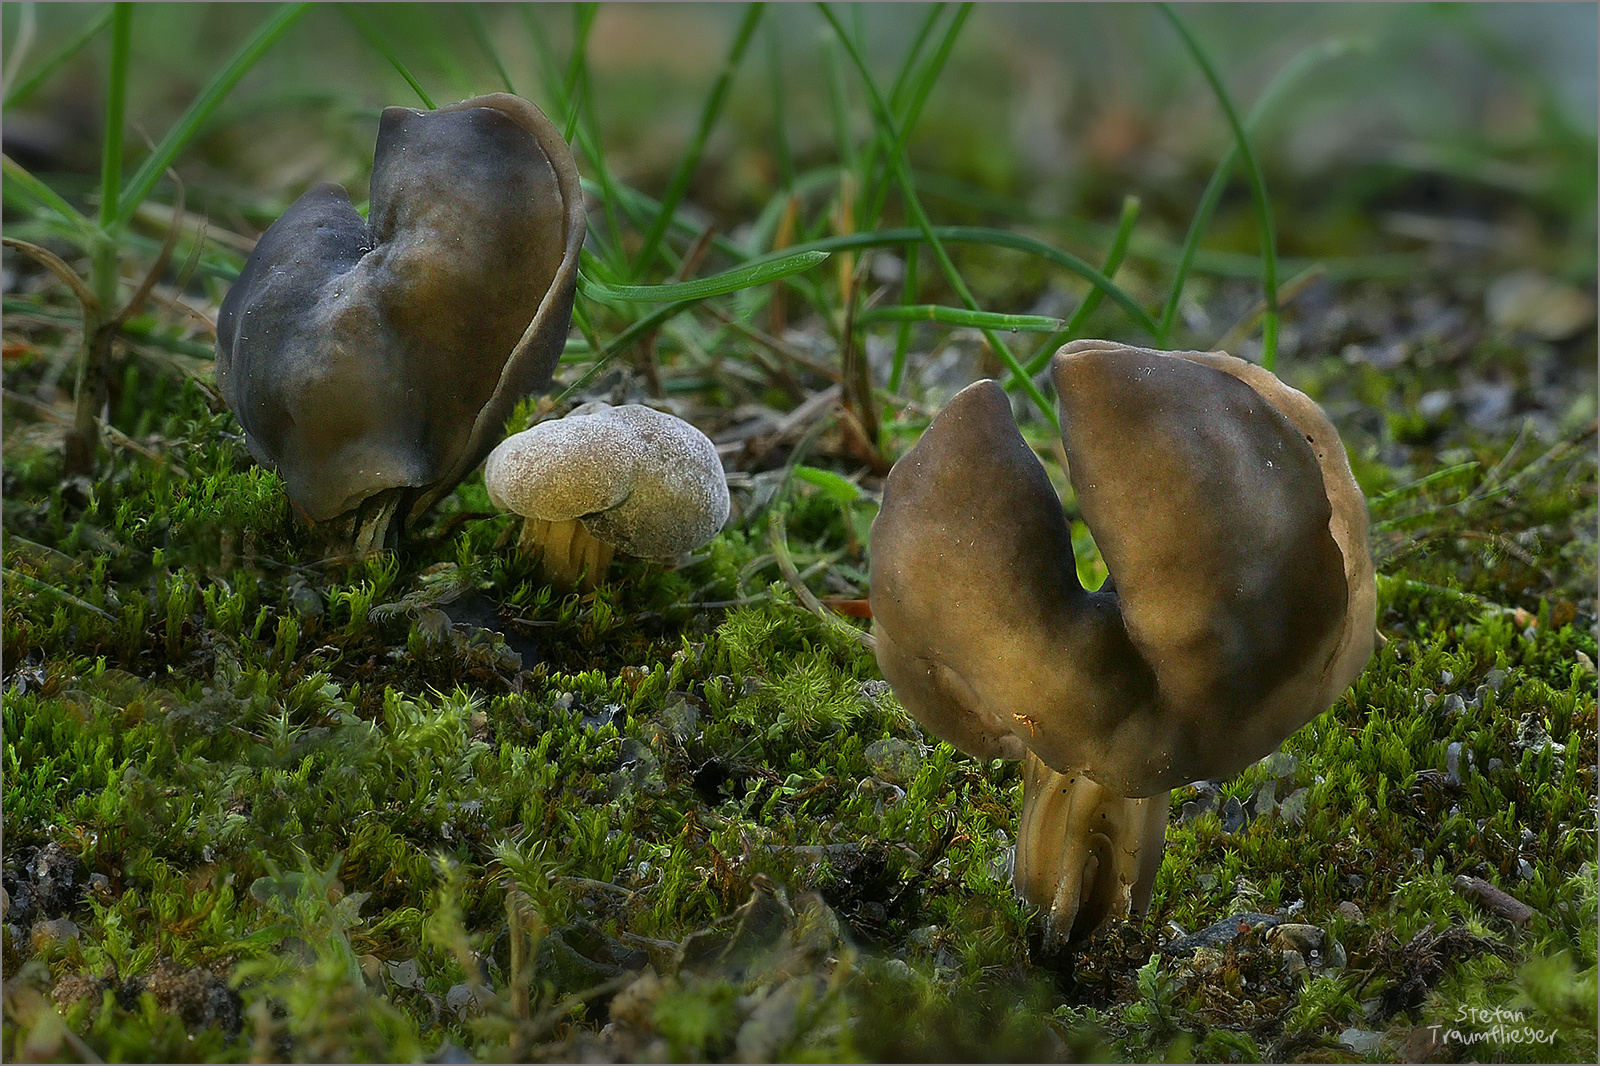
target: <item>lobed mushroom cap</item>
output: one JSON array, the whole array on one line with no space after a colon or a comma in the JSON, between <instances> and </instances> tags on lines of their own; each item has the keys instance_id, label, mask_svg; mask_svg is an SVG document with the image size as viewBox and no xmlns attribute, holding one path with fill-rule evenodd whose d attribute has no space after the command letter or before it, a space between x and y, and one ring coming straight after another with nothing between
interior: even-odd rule
<instances>
[{"instance_id":1,"label":"lobed mushroom cap","mask_svg":"<svg viewBox=\"0 0 1600 1066\"><path fill-rule=\"evenodd\" d=\"M1119 388L1118 375L1153 373L1163 359L1178 359L1219 371L1243 383L1281 416L1306 443L1316 471L1306 468L1298 441L1282 445L1298 469L1292 480L1304 487L1308 508L1327 506L1326 528L1339 554L1330 554L1318 528L1315 532L1316 555L1300 555L1299 542L1285 533L1275 540L1268 534L1284 517L1273 509L1293 504L1293 487L1280 464L1257 466L1254 481L1239 478L1240 505L1213 497L1210 502L1217 528L1249 529L1255 543L1234 542L1234 571L1263 570L1262 558L1248 559L1250 551L1271 552L1272 567L1285 578L1280 590L1298 589L1297 596L1319 595L1307 586L1325 584L1324 598L1335 600L1333 570L1336 562L1343 567L1345 613L1333 616L1337 634L1330 656L1320 671L1321 688L1307 699L1321 711L1361 673L1374 648L1377 595L1368 537L1368 510L1337 431L1318 404L1261 366L1221 352L1162 352L1086 339L1065 345L1055 358L1054 371L1065 411L1067 391L1062 376L1078 380L1074 395ZM1278 609L1278 628L1292 639L1311 640L1309 634L1327 624L1286 609L1281 590L1270 594ZM1240 504L1254 507L1244 523L1229 523L1227 514L1241 515ZM1320 478L1322 501L1310 501ZM1248 420L1263 425L1269 418L1264 412ZM1281 653L1293 661L1293 652L1286 648ZM1274 495L1259 495L1259 487Z\"/></svg>"},{"instance_id":2,"label":"lobed mushroom cap","mask_svg":"<svg viewBox=\"0 0 1600 1066\"><path fill-rule=\"evenodd\" d=\"M709 541L727 521L731 502L721 462L710 439L686 421L642 405L613 406L596 401L580 406L564 418L546 421L503 440L485 460L484 481L494 506L537 520L553 522L580 520L592 535L626 553L648 559L671 561Z\"/></svg>"},{"instance_id":3,"label":"lobed mushroom cap","mask_svg":"<svg viewBox=\"0 0 1600 1066\"><path fill-rule=\"evenodd\" d=\"M1015 428L1006 394L993 382L974 383L955 398L890 473L872 533L872 599L880 665L906 707L941 737L976 755L1016 757L1025 748L1059 771L1079 770L1122 796L1149 795L1191 780L1236 773L1328 705L1356 677L1371 651L1375 610L1364 505L1331 426L1310 401L1282 384L1259 387L1226 357L1160 353L1097 341L1064 347L1053 363L1070 476L1085 520L1106 561L1111 580L1092 594L1079 585L1065 516L1042 468Z\"/></svg>"},{"instance_id":4,"label":"lobed mushroom cap","mask_svg":"<svg viewBox=\"0 0 1600 1066\"><path fill-rule=\"evenodd\" d=\"M507 94L491 94L430 112L392 106L383 112L377 137L368 219L361 219L342 188L324 183L305 193L263 235L221 306L217 329L217 373L220 390L242 424L252 455L281 471L292 502L311 520L333 519L386 489L406 489L412 518L453 487L491 449L517 399L547 384L568 332L585 223L578 173L561 134L532 103Z\"/></svg>"}]
</instances>

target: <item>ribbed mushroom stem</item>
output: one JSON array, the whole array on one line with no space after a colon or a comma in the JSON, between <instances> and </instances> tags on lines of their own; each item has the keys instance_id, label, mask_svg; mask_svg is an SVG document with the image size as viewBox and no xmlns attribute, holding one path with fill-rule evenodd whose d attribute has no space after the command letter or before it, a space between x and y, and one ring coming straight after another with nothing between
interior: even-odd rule
<instances>
[{"instance_id":1,"label":"ribbed mushroom stem","mask_svg":"<svg viewBox=\"0 0 1600 1066\"><path fill-rule=\"evenodd\" d=\"M528 518L525 523L519 541L519 549L525 553L539 556L541 572L554 584L566 588L592 589L607 572L614 552L613 546L592 536L580 520L550 521Z\"/></svg>"},{"instance_id":2,"label":"ribbed mushroom stem","mask_svg":"<svg viewBox=\"0 0 1600 1066\"><path fill-rule=\"evenodd\" d=\"M1143 914L1148 905L1164 847L1169 792L1135 800L1109 791L1082 774L1059 774L1029 751L1024 761L1024 790L1014 866L1014 887L1019 897L1045 910L1047 942L1057 946L1082 939L1108 917Z\"/></svg>"},{"instance_id":3,"label":"ribbed mushroom stem","mask_svg":"<svg viewBox=\"0 0 1600 1066\"><path fill-rule=\"evenodd\" d=\"M397 520L406 500L412 493L404 488L391 488L374 493L361 500L357 506L318 525L358 556L396 547L401 522Z\"/></svg>"}]
</instances>

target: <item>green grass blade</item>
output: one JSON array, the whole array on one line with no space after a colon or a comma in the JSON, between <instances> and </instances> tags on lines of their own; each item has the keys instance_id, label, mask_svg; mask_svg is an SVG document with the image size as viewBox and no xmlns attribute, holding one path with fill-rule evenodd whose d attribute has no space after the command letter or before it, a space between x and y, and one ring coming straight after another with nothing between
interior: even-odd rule
<instances>
[{"instance_id":1,"label":"green grass blade","mask_svg":"<svg viewBox=\"0 0 1600 1066\"><path fill-rule=\"evenodd\" d=\"M804 251L746 265L709 277L681 283L651 286L611 286L585 279L585 294L595 299L634 302L698 301L757 286L807 270L828 258L829 253L822 251Z\"/></svg>"},{"instance_id":2,"label":"green grass blade","mask_svg":"<svg viewBox=\"0 0 1600 1066\"><path fill-rule=\"evenodd\" d=\"M628 269L623 248L624 236L618 211L619 205L633 227L642 228L643 215L617 185L607 163L599 130L587 58L588 41L597 10L594 5L580 5L574 8L574 41L564 80L549 79L553 108L565 114L565 136L587 161L596 178L602 216L607 224L603 234L598 227L590 226L590 238L613 270L621 274ZM552 73L556 67L546 36L528 6L522 6L523 14L543 66Z\"/></svg>"},{"instance_id":3,"label":"green grass blade","mask_svg":"<svg viewBox=\"0 0 1600 1066\"><path fill-rule=\"evenodd\" d=\"M117 216L122 173L122 154L132 15L132 3L118 2L113 9L110 57L107 71L106 106L103 135L99 219L102 228L110 230Z\"/></svg>"},{"instance_id":4,"label":"green grass blade","mask_svg":"<svg viewBox=\"0 0 1600 1066\"><path fill-rule=\"evenodd\" d=\"M1254 197L1262 248L1264 294L1267 307L1263 320L1262 353L1261 363L1268 370L1275 369L1278 314L1275 231L1263 175L1246 131L1220 77L1200 43L1170 4L1163 1L1158 7L1177 32L1204 74L1225 113L1234 134L1237 148L1244 161Z\"/></svg>"},{"instance_id":5,"label":"green grass blade","mask_svg":"<svg viewBox=\"0 0 1600 1066\"><path fill-rule=\"evenodd\" d=\"M791 251L819 250L838 251L924 242L930 238L949 243L976 243L1008 248L1034 255L1077 274L1102 291L1126 313L1134 324L1154 337L1156 322L1131 296L1085 260L1032 237L1005 230L972 226L938 226L927 229L904 227L824 238L792 246Z\"/></svg>"},{"instance_id":6,"label":"green grass blade","mask_svg":"<svg viewBox=\"0 0 1600 1066\"><path fill-rule=\"evenodd\" d=\"M902 381L911 339L911 323L902 323L897 332L896 343L886 388L891 395L898 395ZM915 302L918 290L920 247L908 245L904 254L904 276L902 286L902 302L908 304Z\"/></svg>"},{"instance_id":7,"label":"green grass blade","mask_svg":"<svg viewBox=\"0 0 1600 1066\"><path fill-rule=\"evenodd\" d=\"M115 9L113 4L87 23L55 52L46 59L33 73L13 84L4 96L4 106L9 107L24 100L44 82L47 78L84 48L110 21Z\"/></svg>"},{"instance_id":8,"label":"green grass blade","mask_svg":"<svg viewBox=\"0 0 1600 1066\"><path fill-rule=\"evenodd\" d=\"M1028 364L1029 373L1036 373L1043 369L1059 346L1068 340L1075 339L1090 315L1098 308L1105 293L1105 289L1093 287L1062 329L1043 343L1039 353ZM1130 194L1125 197L1116 232L1101 273L1108 279L1113 276L1124 258L1141 206L1139 198Z\"/></svg>"},{"instance_id":9,"label":"green grass blade","mask_svg":"<svg viewBox=\"0 0 1600 1066\"><path fill-rule=\"evenodd\" d=\"M598 3L588 2L574 5L574 44L565 79L563 95L566 100L574 101L580 85L585 84L587 79L587 42L598 11ZM573 139L578 117L576 109L570 109L566 136L569 141Z\"/></svg>"},{"instance_id":10,"label":"green grass blade","mask_svg":"<svg viewBox=\"0 0 1600 1066\"><path fill-rule=\"evenodd\" d=\"M891 109L899 111L904 105L905 94L912 78L912 73L934 26L941 15L946 5L941 2L929 5L928 14L919 28L908 49L895 83L890 89L888 100Z\"/></svg>"},{"instance_id":11,"label":"green grass blade","mask_svg":"<svg viewBox=\"0 0 1600 1066\"><path fill-rule=\"evenodd\" d=\"M562 128L564 137L569 140L576 117L569 98L564 90L565 80L558 75L559 65L555 59L548 35L536 14L534 6L529 4L517 4L517 11L532 47L534 58L551 105L552 121Z\"/></svg>"},{"instance_id":12,"label":"green grass blade","mask_svg":"<svg viewBox=\"0 0 1600 1066\"><path fill-rule=\"evenodd\" d=\"M833 38L824 38L821 44L823 68L828 90L829 111L838 159L842 170L849 173L861 173L860 155L850 129L848 97L837 47Z\"/></svg>"},{"instance_id":13,"label":"green grass blade","mask_svg":"<svg viewBox=\"0 0 1600 1066\"><path fill-rule=\"evenodd\" d=\"M1201 239L1235 165L1240 157L1237 141L1216 167L1196 209L1182 247L1168 299L1159 322L1160 330L1158 341L1164 346L1168 343L1186 281L1195 259ZM1350 51L1349 42L1336 40L1313 45L1299 53L1277 73L1262 93L1244 124L1245 132L1250 134L1286 93L1317 64Z\"/></svg>"},{"instance_id":14,"label":"green grass blade","mask_svg":"<svg viewBox=\"0 0 1600 1066\"><path fill-rule=\"evenodd\" d=\"M198 133L215 109L250 68L313 6L309 2L282 5L211 80L125 186L115 220L116 229L124 226L167 169Z\"/></svg>"},{"instance_id":15,"label":"green grass blade","mask_svg":"<svg viewBox=\"0 0 1600 1066\"><path fill-rule=\"evenodd\" d=\"M495 68L504 89L507 93L518 94L511 77L492 39L481 9L481 5L477 3L470 3L465 6L466 18L471 31L478 45L488 57Z\"/></svg>"},{"instance_id":16,"label":"green grass blade","mask_svg":"<svg viewBox=\"0 0 1600 1066\"><path fill-rule=\"evenodd\" d=\"M4 176L3 188L7 199L15 198L25 201L29 207L48 211L58 216L75 230L82 239L88 239L96 230L95 224L49 187L8 156L0 156L0 170Z\"/></svg>"},{"instance_id":17,"label":"green grass blade","mask_svg":"<svg viewBox=\"0 0 1600 1066\"><path fill-rule=\"evenodd\" d=\"M412 74L398 54L372 23L351 4L339 3L339 9L370 45L384 57L416 93L426 108L434 109L436 105L417 79Z\"/></svg>"},{"instance_id":18,"label":"green grass blade","mask_svg":"<svg viewBox=\"0 0 1600 1066\"><path fill-rule=\"evenodd\" d=\"M720 115L733 79L764 11L764 4L754 3L749 5L716 81L703 106L698 127L662 199L662 209L653 220L634 261L634 277L640 276L655 259L657 250L670 222L670 217L683 198L702 156L711 131Z\"/></svg>"},{"instance_id":19,"label":"green grass blade","mask_svg":"<svg viewBox=\"0 0 1600 1066\"><path fill-rule=\"evenodd\" d=\"M798 463L793 469L793 475L796 479L807 483L817 488L840 505L848 505L863 498L864 494L859 486L835 472Z\"/></svg>"},{"instance_id":20,"label":"green grass blade","mask_svg":"<svg viewBox=\"0 0 1600 1066\"><path fill-rule=\"evenodd\" d=\"M908 140L932 90L944 68L958 36L972 8L972 3L964 3L948 26L937 50L912 83L910 101L898 118L900 130L890 150L892 154L903 158ZM875 220L880 217L886 200L889 186L887 182L878 188L872 202L872 213L869 217Z\"/></svg>"},{"instance_id":21,"label":"green grass blade","mask_svg":"<svg viewBox=\"0 0 1600 1066\"><path fill-rule=\"evenodd\" d=\"M979 311L975 298L955 267L922 206L902 153L895 153L887 161L906 201L906 208L929 244L948 282L969 310ZM893 142L901 143L896 124L875 84L862 54L844 31L828 4L819 4L820 9L835 31L835 36L843 45L857 69L880 127L887 132ZM1059 421L1053 405L1042 393L1013 353L991 329L982 330L993 351L1012 374L1009 384L1022 389L1051 425L1059 428Z\"/></svg>"},{"instance_id":22,"label":"green grass blade","mask_svg":"<svg viewBox=\"0 0 1600 1066\"><path fill-rule=\"evenodd\" d=\"M782 59L776 23L769 21L766 28L767 50L767 67L773 119L773 137L779 181L779 188L785 191L791 190L795 179L795 170L787 124L787 113L782 68Z\"/></svg>"},{"instance_id":23,"label":"green grass blade","mask_svg":"<svg viewBox=\"0 0 1600 1066\"><path fill-rule=\"evenodd\" d=\"M940 324L1017 332L1050 332L1062 330L1066 323L1063 319L1047 316L1021 315L971 310L941 305L915 304L911 305L894 305L870 309L859 314L856 321L863 325L879 322L935 322Z\"/></svg>"},{"instance_id":24,"label":"green grass blade","mask_svg":"<svg viewBox=\"0 0 1600 1066\"><path fill-rule=\"evenodd\" d=\"M904 107L907 87L912 81L917 61L944 8L943 2L931 5L908 50L888 96L888 103L892 112L901 116L902 124L906 121ZM883 179L867 183L864 201L871 207L858 215L858 228L868 228L880 218L882 206L890 182L885 174ZM885 147L882 137L874 140L863 157L863 169L864 173L872 173L876 165L875 153Z\"/></svg>"}]
</instances>

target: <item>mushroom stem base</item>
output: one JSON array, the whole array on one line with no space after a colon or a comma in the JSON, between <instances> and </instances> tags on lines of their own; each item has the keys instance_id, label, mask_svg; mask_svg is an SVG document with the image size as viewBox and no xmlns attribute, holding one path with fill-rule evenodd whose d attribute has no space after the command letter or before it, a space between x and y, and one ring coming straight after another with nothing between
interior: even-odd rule
<instances>
[{"instance_id":1,"label":"mushroom stem base","mask_svg":"<svg viewBox=\"0 0 1600 1066\"><path fill-rule=\"evenodd\" d=\"M1108 918L1140 915L1147 909L1164 846L1169 792L1145 798L1129 798L1106 789L1081 773L1059 774L1029 751L1024 761L1024 790L1014 869L1014 888L1020 898L1045 910L1045 941L1055 947L1080 941Z\"/></svg>"},{"instance_id":2,"label":"mushroom stem base","mask_svg":"<svg viewBox=\"0 0 1600 1066\"><path fill-rule=\"evenodd\" d=\"M592 589L608 570L614 551L613 546L593 537L579 520L553 522L529 518L525 523L519 541L519 548L524 554L538 555L541 572L554 584L564 588Z\"/></svg>"},{"instance_id":3,"label":"mushroom stem base","mask_svg":"<svg viewBox=\"0 0 1600 1066\"><path fill-rule=\"evenodd\" d=\"M354 508L328 520L316 522L306 519L341 551L360 556L396 547L403 524L404 504L409 494L406 488L390 488L366 497Z\"/></svg>"}]
</instances>

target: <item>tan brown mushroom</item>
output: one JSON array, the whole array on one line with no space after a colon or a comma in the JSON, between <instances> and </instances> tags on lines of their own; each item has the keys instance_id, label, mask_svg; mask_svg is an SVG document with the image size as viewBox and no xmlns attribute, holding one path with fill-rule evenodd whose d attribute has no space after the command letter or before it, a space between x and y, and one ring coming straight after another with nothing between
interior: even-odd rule
<instances>
[{"instance_id":1,"label":"tan brown mushroom","mask_svg":"<svg viewBox=\"0 0 1600 1066\"><path fill-rule=\"evenodd\" d=\"M356 212L343 188L325 183L306 192L262 236L221 306L217 326L217 374L220 391L239 420L252 456L280 471L296 512L359 550L382 547L476 466L499 440L516 401L548 384L569 330L586 221L577 167L561 134L533 104L509 94L490 94L429 112L390 106L380 118L367 219Z\"/></svg>"},{"instance_id":2,"label":"tan brown mushroom","mask_svg":"<svg viewBox=\"0 0 1600 1066\"><path fill-rule=\"evenodd\" d=\"M979 381L956 395L889 475L871 537L871 597L880 667L906 708L939 737L976 756L1026 759L1014 878L1020 896L1046 910L1048 936L1056 943L1080 940L1106 917L1146 909L1163 847L1169 789L1189 781L1231 775L1269 753L1298 727L1328 707L1361 671L1373 648L1376 601L1364 503L1335 430L1315 403L1258 367L1218 353L1161 353L1096 340L1065 346L1052 361L1070 480L1110 576L1099 590L1087 591L1078 580L1068 524L1044 470L1015 427L1007 395L992 381Z\"/></svg>"},{"instance_id":3,"label":"tan brown mushroom","mask_svg":"<svg viewBox=\"0 0 1600 1066\"><path fill-rule=\"evenodd\" d=\"M559 587L592 586L604 576L615 551L668 563L711 540L727 520L731 504L726 478L713 443L693 425L674 416L639 404L615 406L593 401L576 408L564 418L544 421L501 442L485 460L484 482L494 506L525 517L519 548L540 555L542 572Z\"/></svg>"}]
</instances>

